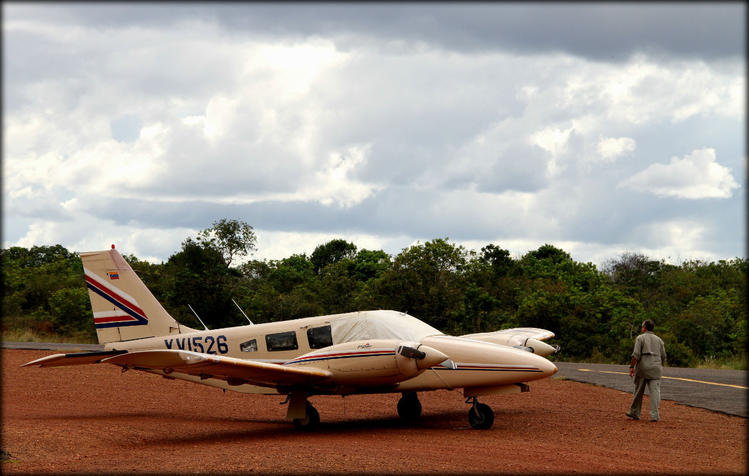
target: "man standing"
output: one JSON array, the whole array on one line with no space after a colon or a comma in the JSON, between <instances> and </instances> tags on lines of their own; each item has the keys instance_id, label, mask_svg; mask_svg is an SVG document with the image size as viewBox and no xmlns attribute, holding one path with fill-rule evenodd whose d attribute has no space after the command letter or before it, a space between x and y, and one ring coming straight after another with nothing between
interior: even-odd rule
<instances>
[{"instance_id":1,"label":"man standing","mask_svg":"<svg viewBox=\"0 0 749 476\"><path fill-rule=\"evenodd\" d=\"M654 322L648 319L642 323L641 333L636 340L631 358L630 371L630 376L634 378L634 392L632 404L626 415L631 418L639 421L642 403L642 397L647 386L650 396L650 421L659 421L660 386L662 375L662 365L665 365L667 357L663 341L653 333L654 327Z\"/></svg>"}]
</instances>

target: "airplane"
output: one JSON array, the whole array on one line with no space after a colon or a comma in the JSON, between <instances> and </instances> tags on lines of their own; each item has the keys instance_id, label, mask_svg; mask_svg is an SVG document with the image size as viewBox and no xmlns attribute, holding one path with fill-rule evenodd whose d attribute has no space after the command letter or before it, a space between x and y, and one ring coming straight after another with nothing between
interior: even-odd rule
<instances>
[{"instance_id":1,"label":"airplane","mask_svg":"<svg viewBox=\"0 0 749 476\"><path fill-rule=\"evenodd\" d=\"M201 331L182 325L166 311L112 244L110 250L80 253L99 343L105 348L101 351L50 355L21 365L45 367L105 363L136 370L239 392L286 396L287 418L299 429L313 429L320 424L319 414L309 401L309 396L379 393L402 393L397 405L397 414L408 423L420 418L422 409L417 392L441 389L461 389L469 407L468 418L471 428L488 429L493 425L494 413L489 406L478 401L479 396L530 391L527 382L551 376L559 369L545 357L560 349L542 341L555 337L551 331L534 328L518 328L450 337L413 316L392 310L361 311Z\"/></svg>"}]
</instances>

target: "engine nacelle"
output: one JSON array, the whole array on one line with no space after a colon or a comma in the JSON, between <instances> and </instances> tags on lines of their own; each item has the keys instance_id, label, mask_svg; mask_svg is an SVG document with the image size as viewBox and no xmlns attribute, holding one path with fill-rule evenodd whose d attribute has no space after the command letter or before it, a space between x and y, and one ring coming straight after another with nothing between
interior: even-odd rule
<instances>
[{"instance_id":1,"label":"engine nacelle","mask_svg":"<svg viewBox=\"0 0 749 476\"><path fill-rule=\"evenodd\" d=\"M373 386L394 384L415 377L430 367L445 361L449 357L435 349L417 343L386 339L374 339L343 343L331 346L305 354L286 363L285 365L304 366L312 366L330 371L332 383Z\"/></svg>"}]
</instances>

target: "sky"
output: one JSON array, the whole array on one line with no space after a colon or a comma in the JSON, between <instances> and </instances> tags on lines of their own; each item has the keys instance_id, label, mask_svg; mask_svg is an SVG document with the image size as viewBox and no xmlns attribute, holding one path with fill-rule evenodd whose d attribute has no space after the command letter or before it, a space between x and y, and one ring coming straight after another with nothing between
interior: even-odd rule
<instances>
[{"instance_id":1,"label":"sky","mask_svg":"<svg viewBox=\"0 0 749 476\"><path fill-rule=\"evenodd\" d=\"M491 242L518 257L548 242L568 252L575 260L600 265L629 252L677 264L692 259L711 261L746 256L746 7L744 3L469 3L282 3L146 3L3 3L3 106L2 217L3 247L61 244L74 252L107 249L113 242L121 252L159 263L180 250L182 242L223 217L251 224L257 236L256 259L282 259L340 237L365 249L382 249L393 256L411 245L442 237L476 251Z\"/></svg>"}]
</instances>

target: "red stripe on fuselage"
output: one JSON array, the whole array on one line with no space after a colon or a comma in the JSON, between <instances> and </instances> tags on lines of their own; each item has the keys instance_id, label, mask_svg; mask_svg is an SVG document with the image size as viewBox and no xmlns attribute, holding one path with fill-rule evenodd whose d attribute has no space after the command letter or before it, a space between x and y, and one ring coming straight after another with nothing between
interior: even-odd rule
<instances>
[{"instance_id":1,"label":"red stripe on fuselage","mask_svg":"<svg viewBox=\"0 0 749 476\"><path fill-rule=\"evenodd\" d=\"M382 350L378 351L374 351L352 352L344 352L324 354L318 354L306 356L302 358L295 359L287 363L297 362L301 362L310 359L321 359L341 357L344 356L349 357L353 357L375 355L380 354L378 355L386 356L395 355L395 352L390 350Z\"/></svg>"}]
</instances>

